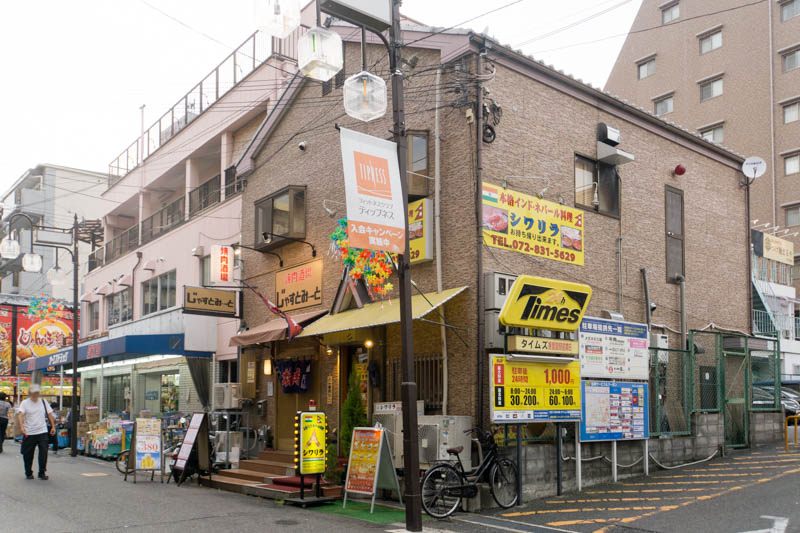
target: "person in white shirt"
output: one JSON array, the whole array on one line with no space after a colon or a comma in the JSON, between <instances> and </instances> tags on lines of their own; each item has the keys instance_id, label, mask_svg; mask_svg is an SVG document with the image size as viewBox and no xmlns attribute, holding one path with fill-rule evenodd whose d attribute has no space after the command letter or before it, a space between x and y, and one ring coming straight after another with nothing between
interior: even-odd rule
<instances>
[{"instance_id":1,"label":"person in white shirt","mask_svg":"<svg viewBox=\"0 0 800 533\"><path fill-rule=\"evenodd\" d=\"M48 435L55 435L56 425L52 408L40 397L41 387L37 384L31 384L29 390L29 398L21 402L17 411L17 424L22 429L23 437L21 449L23 455L26 478L30 480L34 479L32 469L34 453L38 447L38 464L39 468L38 475L39 479L44 480L49 479L46 472L49 439ZM49 417L50 427L49 433L47 421Z\"/></svg>"}]
</instances>

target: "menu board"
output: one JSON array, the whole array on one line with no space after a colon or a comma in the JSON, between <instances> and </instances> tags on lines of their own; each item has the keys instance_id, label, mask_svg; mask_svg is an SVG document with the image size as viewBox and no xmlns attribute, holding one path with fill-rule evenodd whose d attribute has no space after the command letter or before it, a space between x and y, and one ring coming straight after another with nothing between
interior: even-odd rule
<instances>
[{"instance_id":1,"label":"menu board","mask_svg":"<svg viewBox=\"0 0 800 533\"><path fill-rule=\"evenodd\" d=\"M649 438L648 395L648 384L636 382L582 381L584 399L580 427L581 441L643 440Z\"/></svg>"},{"instance_id":2,"label":"menu board","mask_svg":"<svg viewBox=\"0 0 800 533\"><path fill-rule=\"evenodd\" d=\"M579 328L579 348L581 376L587 378L644 379L649 379L649 365L648 330L647 325L642 324L584 317Z\"/></svg>"},{"instance_id":3,"label":"menu board","mask_svg":"<svg viewBox=\"0 0 800 533\"><path fill-rule=\"evenodd\" d=\"M356 428L353 433L345 491L363 494L371 494L375 492L383 430L382 428Z\"/></svg>"},{"instance_id":4,"label":"menu board","mask_svg":"<svg viewBox=\"0 0 800 533\"><path fill-rule=\"evenodd\" d=\"M204 413L194 413L191 419L190 424L180 448L179 453L174 468L183 469L188 461L200 428L204 419Z\"/></svg>"},{"instance_id":5,"label":"menu board","mask_svg":"<svg viewBox=\"0 0 800 533\"><path fill-rule=\"evenodd\" d=\"M137 418L136 421L134 441L135 451L135 470L157 471L161 469L162 459L161 427L159 419L145 418Z\"/></svg>"}]
</instances>

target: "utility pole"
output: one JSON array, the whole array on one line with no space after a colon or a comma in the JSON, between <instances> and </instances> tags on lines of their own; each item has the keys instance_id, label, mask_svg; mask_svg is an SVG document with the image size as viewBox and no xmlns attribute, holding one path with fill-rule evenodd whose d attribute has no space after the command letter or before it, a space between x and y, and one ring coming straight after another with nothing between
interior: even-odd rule
<instances>
[{"instance_id":1,"label":"utility pole","mask_svg":"<svg viewBox=\"0 0 800 533\"><path fill-rule=\"evenodd\" d=\"M72 346L72 394L70 428L70 435L71 457L77 456L77 428L80 411L78 403L78 388L77 384L78 366L78 344L79 332L78 327L79 305L78 286L79 282L78 227L78 218L77 213L74 216L72 233L73 241L72 261L73 265L73 322L72 327L73 331Z\"/></svg>"},{"instance_id":2,"label":"utility pole","mask_svg":"<svg viewBox=\"0 0 800 533\"><path fill-rule=\"evenodd\" d=\"M404 210L405 242L404 252L398 258L398 268L400 300L402 356L401 363L402 371L401 395L403 419L404 476L406 507L406 530L414 532L422 531L421 502L419 471L418 429L417 410L417 386L415 380L414 347L413 334L408 231L408 203L407 140L405 128L403 75L401 67L401 57L402 37L399 8L401 0L392 0L392 22L390 33L389 53L394 127L394 141L397 145L398 159Z\"/></svg>"}]
</instances>

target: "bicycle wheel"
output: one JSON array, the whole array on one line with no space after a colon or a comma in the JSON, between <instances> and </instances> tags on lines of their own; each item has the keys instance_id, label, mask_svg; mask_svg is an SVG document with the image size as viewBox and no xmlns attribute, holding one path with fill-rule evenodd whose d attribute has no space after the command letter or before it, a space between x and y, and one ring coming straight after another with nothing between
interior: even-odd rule
<instances>
[{"instance_id":1,"label":"bicycle wheel","mask_svg":"<svg viewBox=\"0 0 800 533\"><path fill-rule=\"evenodd\" d=\"M127 461L129 453L129 450L125 450L118 455L116 459L116 467L119 472L123 474L132 472L132 469L128 469L128 465Z\"/></svg>"},{"instance_id":2,"label":"bicycle wheel","mask_svg":"<svg viewBox=\"0 0 800 533\"><path fill-rule=\"evenodd\" d=\"M449 464L443 463L433 467L427 471L422 480L421 487L422 505L427 514L438 519L446 518L456 510L461 500L460 496L455 496L456 492L450 493L449 489L458 489L462 484L462 480L457 470Z\"/></svg>"},{"instance_id":3,"label":"bicycle wheel","mask_svg":"<svg viewBox=\"0 0 800 533\"><path fill-rule=\"evenodd\" d=\"M516 465L508 459L502 458L497 461L492 470L491 475L491 492L493 497L499 506L506 509L516 505L518 498L517 489L518 471Z\"/></svg>"}]
</instances>

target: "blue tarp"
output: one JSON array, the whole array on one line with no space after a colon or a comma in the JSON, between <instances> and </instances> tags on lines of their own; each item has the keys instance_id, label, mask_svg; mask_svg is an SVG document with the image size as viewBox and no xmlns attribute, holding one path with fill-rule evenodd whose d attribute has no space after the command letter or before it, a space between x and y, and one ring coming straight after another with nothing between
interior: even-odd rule
<instances>
[{"instance_id":1,"label":"blue tarp","mask_svg":"<svg viewBox=\"0 0 800 533\"><path fill-rule=\"evenodd\" d=\"M81 344L78 349L78 363L99 364L100 357L105 358L105 362L112 362L152 355L179 355L187 357L200 357L211 358L212 352L185 351L184 346L184 334L156 334L152 335L131 335L95 342ZM72 364L72 348L69 347L47 356L26 359L18 365L18 372L27 373L38 370Z\"/></svg>"}]
</instances>

